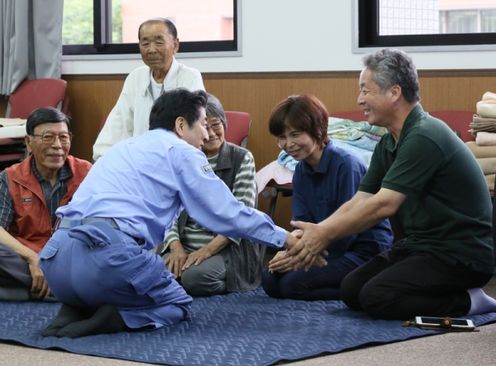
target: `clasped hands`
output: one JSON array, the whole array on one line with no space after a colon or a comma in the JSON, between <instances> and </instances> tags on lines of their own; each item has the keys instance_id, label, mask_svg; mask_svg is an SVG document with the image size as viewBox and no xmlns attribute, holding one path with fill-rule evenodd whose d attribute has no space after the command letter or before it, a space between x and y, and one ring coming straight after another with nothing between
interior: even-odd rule
<instances>
[{"instance_id":1,"label":"clasped hands","mask_svg":"<svg viewBox=\"0 0 496 366\"><path fill-rule=\"evenodd\" d=\"M296 228L288 236L286 240L286 250L279 251L269 263L268 268L270 272L278 272L282 273L303 268L306 272L312 266L324 267L327 263L324 257L328 254L326 250L328 243L325 232L320 225L296 221L291 221L291 225Z\"/></svg>"}]
</instances>

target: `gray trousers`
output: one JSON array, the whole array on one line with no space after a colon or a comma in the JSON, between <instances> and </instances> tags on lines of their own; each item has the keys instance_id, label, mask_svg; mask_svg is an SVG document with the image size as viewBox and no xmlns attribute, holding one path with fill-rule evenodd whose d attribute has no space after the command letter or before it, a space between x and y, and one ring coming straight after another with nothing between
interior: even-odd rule
<instances>
[{"instance_id":1,"label":"gray trousers","mask_svg":"<svg viewBox=\"0 0 496 366\"><path fill-rule=\"evenodd\" d=\"M224 259L220 253L205 260L198 265L193 265L183 272L178 281L190 296L209 296L226 293L226 267ZM168 253L164 255L165 259L170 254Z\"/></svg>"},{"instance_id":2,"label":"gray trousers","mask_svg":"<svg viewBox=\"0 0 496 366\"><path fill-rule=\"evenodd\" d=\"M0 245L0 300L19 301L26 301L31 299L30 292L32 280L27 262L16 253L9 248L1 244Z\"/></svg>"}]
</instances>

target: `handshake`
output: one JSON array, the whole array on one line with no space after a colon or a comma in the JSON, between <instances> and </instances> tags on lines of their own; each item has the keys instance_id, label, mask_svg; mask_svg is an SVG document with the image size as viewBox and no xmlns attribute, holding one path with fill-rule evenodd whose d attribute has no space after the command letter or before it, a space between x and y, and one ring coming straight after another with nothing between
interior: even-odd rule
<instances>
[{"instance_id":1,"label":"handshake","mask_svg":"<svg viewBox=\"0 0 496 366\"><path fill-rule=\"evenodd\" d=\"M324 257L328 254L326 248L328 244L324 230L316 224L297 222L292 221L291 223L296 229L289 233L286 239L286 250L279 251L269 263L268 268L270 272L277 272L282 273L303 268L306 272L312 266L324 267L327 263Z\"/></svg>"}]
</instances>

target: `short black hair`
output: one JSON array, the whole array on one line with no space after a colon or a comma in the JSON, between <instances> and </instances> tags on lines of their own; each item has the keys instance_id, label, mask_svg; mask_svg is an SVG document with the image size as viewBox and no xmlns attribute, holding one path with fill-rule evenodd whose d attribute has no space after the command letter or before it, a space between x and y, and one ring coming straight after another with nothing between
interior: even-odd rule
<instances>
[{"instance_id":1,"label":"short black hair","mask_svg":"<svg viewBox=\"0 0 496 366\"><path fill-rule=\"evenodd\" d=\"M69 132L70 130L70 121L68 117L62 112L55 108L51 107L43 107L34 110L29 116L26 123L26 131L27 135L33 135L35 127L41 124L46 123L52 123L65 122L68 127Z\"/></svg>"},{"instance_id":2,"label":"short black hair","mask_svg":"<svg viewBox=\"0 0 496 366\"><path fill-rule=\"evenodd\" d=\"M202 90L192 91L182 88L178 88L164 92L155 102L150 113L149 126L150 130L160 128L173 131L175 127L175 122L178 117L183 117L187 122L189 126L192 126L195 121L200 117L200 109L207 107L207 96L206 92Z\"/></svg>"},{"instance_id":3,"label":"short black hair","mask_svg":"<svg viewBox=\"0 0 496 366\"><path fill-rule=\"evenodd\" d=\"M173 38L173 39L177 39L178 33L177 34L177 29L173 21L167 18L159 17L155 18L149 19L140 24L138 31L138 41L140 38L140 32L143 25L153 23L163 23L167 27L169 32Z\"/></svg>"}]
</instances>

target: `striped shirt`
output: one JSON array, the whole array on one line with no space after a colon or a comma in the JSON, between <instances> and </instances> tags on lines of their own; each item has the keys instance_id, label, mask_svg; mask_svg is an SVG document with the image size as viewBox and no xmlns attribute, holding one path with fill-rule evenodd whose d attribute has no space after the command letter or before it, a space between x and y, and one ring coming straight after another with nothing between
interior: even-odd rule
<instances>
[{"instance_id":1,"label":"striped shirt","mask_svg":"<svg viewBox=\"0 0 496 366\"><path fill-rule=\"evenodd\" d=\"M176 240L180 241L186 252L190 253L208 244L217 234L201 226L193 218L189 217L181 237L178 232L178 226L176 222L165 237L166 249L171 243ZM243 161L236 175L232 192L235 198L249 207L254 207L256 200L255 165L254 159L251 153L247 152L244 157ZM207 159L214 170L215 169L219 155ZM239 243L240 238L229 238L232 242Z\"/></svg>"},{"instance_id":2,"label":"striped shirt","mask_svg":"<svg viewBox=\"0 0 496 366\"><path fill-rule=\"evenodd\" d=\"M55 212L60 205L60 201L67 192L67 181L72 177L72 173L70 169L66 164L59 170L56 183L52 186L50 182L43 178L36 168L35 160L33 158L31 167L36 178L40 183L51 218L52 226L54 225L56 219ZM0 226L7 230L13 221L14 215L14 209L12 199L9 191L6 171L2 171L0 174Z\"/></svg>"}]
</instances>

